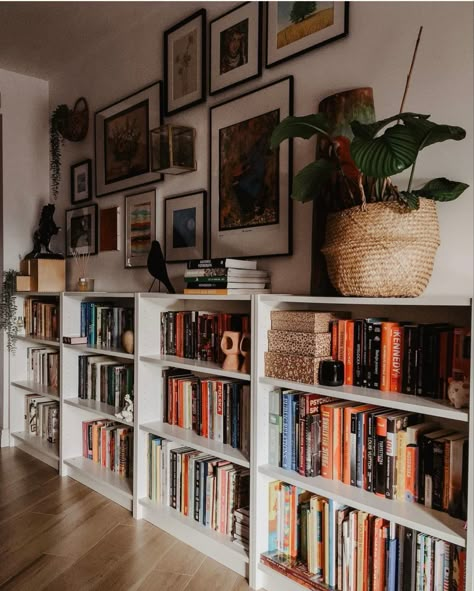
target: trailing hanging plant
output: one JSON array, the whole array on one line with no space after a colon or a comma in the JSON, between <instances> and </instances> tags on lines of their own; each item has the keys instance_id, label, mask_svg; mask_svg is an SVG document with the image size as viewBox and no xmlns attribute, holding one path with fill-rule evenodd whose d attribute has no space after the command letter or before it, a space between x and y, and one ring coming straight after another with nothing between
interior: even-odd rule
<instances>
[{"instance_id":1,"label":"trailing hanging plant","mask_svg":"<svg viewBox=\"0 0 474 591\"><path fill-rule=\"evenodd\" d=\"M17 309L15 293L16 289L16 280L17 272L11 269L3 272L3 278L0 302L0 330L6 331L7 339L7 348L9 352L14 352L16 347L17 325L16 319L17 313Z\"/></svg>"},{"instance_id":2,"label":"trailing hanging plant","mask_svg":"<svg viewBox=\"0 0 474 591\"><path fill-rule=\"evenodd\" d=\"M62 134L69 116L69 110L66 104L61 104L56 107L51 116L50 123L50 162L51 184L52 195L55 201L57 198L61 175L61 148L64 143L64 138Z\"/></svg>"}]
</instances>

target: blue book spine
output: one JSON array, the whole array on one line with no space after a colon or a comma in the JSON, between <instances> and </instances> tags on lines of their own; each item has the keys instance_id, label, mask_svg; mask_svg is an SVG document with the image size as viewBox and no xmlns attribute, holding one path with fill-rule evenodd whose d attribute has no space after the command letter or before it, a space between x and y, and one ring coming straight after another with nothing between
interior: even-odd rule
<instances>
[{"instance_id":1,"label":"blue book spine","mask_svg":"<svg viewBox=\"0 0 474 591\"><path fill-rule=\"evenodd\" d=\"M86 302L81 302L81 309L80 330L80 336L82 337L87 336L87 331L86 310L86 306L87 306Z\"/></svg>"},{"instance_id":2,"label":"blue book spine","mask_svg":"<svg viewBox=\"0 0 474 591\"><path fill-rule=\"evenodd\" d=\"M363 472L363 413L358 413L357 416L356 449L356 485L358 488L362 488Z\"/></svg>"},{"instance_id":3,"label":"blue book spine","mask_svg":"<svg viewBox=\"0 0 474 591\"><path fill-rule=\"evenodd\" d=\"M397 591L397 552L398 540L395 538L389 540L389 559L388 580L387 591Z\"/></svg>"}]
</instances>

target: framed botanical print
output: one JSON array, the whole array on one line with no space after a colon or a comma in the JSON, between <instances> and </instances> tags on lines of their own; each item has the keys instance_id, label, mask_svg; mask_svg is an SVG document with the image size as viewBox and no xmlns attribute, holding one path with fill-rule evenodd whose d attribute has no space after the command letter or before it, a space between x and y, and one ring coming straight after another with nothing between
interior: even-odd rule
<instances>
[{"instance_id":1,"label":"framed botanical print","mask_svg":"<svg viewBox=\"0 0 474 591\"><path fill-rule=\"evenodd\" d=\"M206 205L207 195L205 190L171 197L165 199L165 259L167 263L181 262L193 259L205 259L207 255L207 232Z\"/></svg>"},{"instance_id":2,"label":"framed botanical print","mask_svg":"<svg viewBox=\"0 0 474 591\"><path fill-rule=\"evenodd\" d=\"M156 239L156 212L155 208L156 196L156 191L153 189L137 194L125 196L125 268L146 266L148 254L150 250L152 241Z\"/></svg>"},{"instance_id":3,"label":"framed botanical print","mask_svg":"<svg viewBox=\"0 0 474 591\"><path fill-rule=\"evenodd\" d=\"M235 86L243 82L248 81L261 75L261 17L263 4L259 2L246 2L221 16L210 23L210 41L209 62L210 66L209 93L212 95Z\"/></svg>"},{"instance_id":4,"label":"framed botanical print","mask_svg":"<svg viewBox=\"0 0 474 591\"><path fill-rule=\"evenodd\" d=\"M79 208L69 209L65 211L66 219L66 253L67 257L73 257L74 253L94 255L97 254L98 244L98 224L97 205L94 204Z\"/></svg>"},{"instance_id":5,"label":"framed botanical print","mask_svg":"<svg viewBox=\"0 0 474 591\"><path fill-rule=\"evenodd\" d=\"M92 196L91 160L88 159L71 166L71 203L74 204L91 200Z\"/></svg>"},{"instance_id":6,"label":"framed botanical print","mask_svg":"<svg viewBox=\"0 0 474 591\"><path fill-rule=\"evenodd\" d=\"M217 258L270 256L291 254L291 222L290 189L292 145L291 141L282 143L277 150L270 149L270 139L273 131L280 121L292 114L293 78L288 77L210 108L211 218L211 256Z\"/></svg>"},{"instance_id":7,"label":"framed botanical print","mask_svg":"<svg viewBox=\"0 0 474 591\"><path fill-rule=\"evenodd\" d=\"M266 67L270 68L282 62L346 36L348 32L349 14L349 1L307 2L296 1L290 2L267 2L266 33Z\"/></svg>"},{"instance_id":8,"label":"framed botanical print","mask_svg":"<svg viewBox=\"0 0 474 591\"><path fill-rule=\"evenodd\" d=\"M162 179L162 175L151 170L150 153L150 130L162 124L161 91L161 80L95 113L95 137L96 193L98 197L152 183Z\"/></svg>"},{"instance_id":9,"label":"framed botanical print","mask_svg":"<svg viewBox=\"0 0 474 591\"><path fill-rule=\"evenodd\" d=\"M206 66L205 62L206 34L206 9L201 9L169 29L164 34L164 47L163 51L164 59L165 95L165 112L167 116L178 112L205 101L205 86Z\"/></svg>"}]
</instances>

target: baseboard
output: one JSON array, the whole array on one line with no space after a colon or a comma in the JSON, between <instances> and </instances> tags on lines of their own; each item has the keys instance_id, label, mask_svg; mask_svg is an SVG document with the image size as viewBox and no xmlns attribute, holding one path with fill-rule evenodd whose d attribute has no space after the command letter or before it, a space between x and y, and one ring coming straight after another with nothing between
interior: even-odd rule
<instances>
[{"instance_id":1,"label":"baseboard","mask_svg":"<svg viewBox=\"0 0 474 591\"><path fill-rule=\"evenodd\" d=\"M0 447L9 447L10 445L9 430L7 429L2 429L0 432Z\"/></svg>"}]
</instances>

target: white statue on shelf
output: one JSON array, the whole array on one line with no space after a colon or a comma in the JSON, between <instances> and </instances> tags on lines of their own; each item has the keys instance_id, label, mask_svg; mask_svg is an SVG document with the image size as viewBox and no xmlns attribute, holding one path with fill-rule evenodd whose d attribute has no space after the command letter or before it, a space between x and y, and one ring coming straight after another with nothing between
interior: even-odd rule
<instances>
[{"instance_id":1,"label":"white statue on shelf","mask_svg":"<svg viewBox=\"0 0 474 591\"><path fill-rule=\"evenodd\" d=\"M133 402L129 394L126 394L124 400L124 405L123 409L119 412L114 415L118 418L129 422L133 422L133 418L134 408Z\"/></svg>"}]
</instances>

